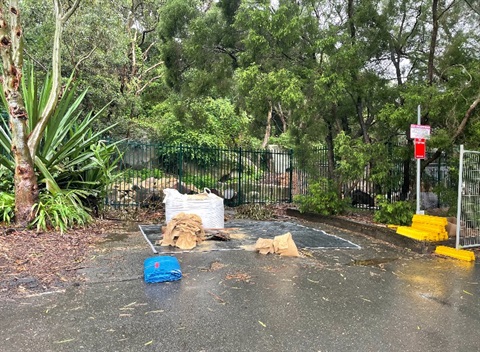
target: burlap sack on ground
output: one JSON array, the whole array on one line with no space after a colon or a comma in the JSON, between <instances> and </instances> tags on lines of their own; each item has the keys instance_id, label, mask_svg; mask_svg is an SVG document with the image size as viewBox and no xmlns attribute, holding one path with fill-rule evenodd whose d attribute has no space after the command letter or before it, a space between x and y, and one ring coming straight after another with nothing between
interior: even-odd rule
<instances>
[{"instance_id":1,"label":"burlap sack on ground","mask_svg":"<svg viewBox=\"0 0 480 352\"><path fill-rule=\"evenodd\" d=\"M163 238L156 243L162 246L175 246L182 249L193 249L197 244L202 242L205 238L205 233L202 224L202 220L198 215L194 214L179 213L172 218L163 230Z\"/></svg>"},{"instance_id":2,"label":"burlap sack on ground","mask_svg":"<svg viewBox=\"0 0 480 352\"><path fill-rule=\"evenodd\" d=\"M259 251L260 254L264 254L265 255L269 253L274 253L273 241L274 240L270 239L259 238L256 243L255 246L255 250Z\"/></svg>"},{"instance_id":3,"label":"burlap sack on ground","mask_svg":"<svg viewBox=\"0 0 480 352\"><path fill-rule=\"evenodd\" d=\"M295 243L290 232L280 236L276 236L272 241L272 239L267 239L259 238L256 243L255 248L260 254L276 253L282 256L293 256L298 257L299 253Z\"/></svg>"},{"instance_id":4,"label":"burlap sack on ground","mask_svg":"<svg viewBox=\"0 0 480 352\"><path fill-rule=\"evenodd\" d=\"M295 243L290 232L280 236L276 236L273 241L273 245L274 247L275 253L279 254L282 256L293 256L298 257L299 253Z\"/></svg>"}]
</instances>

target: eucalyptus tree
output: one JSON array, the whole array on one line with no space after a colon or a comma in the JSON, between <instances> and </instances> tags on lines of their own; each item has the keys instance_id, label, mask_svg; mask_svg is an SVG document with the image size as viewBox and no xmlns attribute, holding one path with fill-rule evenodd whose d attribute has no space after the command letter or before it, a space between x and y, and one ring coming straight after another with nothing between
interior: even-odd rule
<instances>
[{"instance_id":1,"label":"eucalyptus tree","mask_svg":"<svg viewBox=\"0 0 480 352\"><path fill-rule=\"evenodd\" d=\"M162 83L164 67L161 57L161 44L156 32L159 21L159 12L165 2L164 0L124 0L120 1L88 1L72 16L71 23L65 36L65 49L63 54L70 59L65 71L74 71L77 79L84 86L90 88L85 100L90 110L111 102L107 109L107 116L97 123L101 126L107 126L114 123L118 126L111 132L118 136L141 137L140 129L135 127L137 119L145 113L144 107L158 92L157 86ZM79 40L79 38L95 38L95 40Z\"/></svg>"},{"instance_id":2,"label":"eucalyptus tree","mask_svg":"<svg viewBox=\"0 0 480 352\"><path fill-rule=\"evenodd\" d=\"M478 50L479 36L472 24L479 22L478 14L471 10L465 1L430 1L418 2L406 0L401 2L389 1L384 10L391 24L389 28L391 59L394 68L397 93L397 98L384 106L380 121L394 133L408 129L408 125L416 121L413 114L417 105L422 104L422 123L431 124L435 132L432 137L432 146L445 150L457 142L459 137L464 135L467 120L473 116L477 101L479 83L477 74L480 55Z\"/></svg>"},{"instance_id":3,"label":"eucalyptus tree","mask_svg":"<svg viewBox=\"0 0 480 352\"><path fill-rule=\"evenodd\" d=\"M136 120L145 113L145 106L162 97L164 66L161 56L162 44L157 32L158 23L160 19L159 12L166 0L133 0L107 1L85 0L71 17L63 33L62 57L64 58L62 70L66 77L74 71L74 78L79 87L89 89L82 104L85 109L98 109L110 102L104 118L96 122L99 128L114 124L118 125L110 131L118 136L135 136ZM50 42L54 27L54 21L45 2L39 2L31 0L23 0L25 16L33 20L25 22L25 28L28 59L34 64L38 72L49 72Z\"/></svg>"},{"instance_id":4,"label":"eucalyptus tree","mask_svg":"<svg viewBox=\"0 0 480 352\"><path fill-rule=\"evenodd\" d=\"M242 35L241 41L242 50L239 54L239 67L236 71L235 79L240 93L239 102L255 119L255 126L254 133L262 133L262 147L266 146L271 136L288 135L290 129L308 109L307 87L311 87L312 75L316 69L316 58L313 44L318 37L316 29L312 25L309 12L305 7L294 2L282 1L275 4L268 1L244 1L239 8L235 21L235 27Z\"/></svg>"},{"instance_id":5,"label":"eucalyptus tree","mask_svg":"<svg viewBox=\"0 0 480 352\"><path fill-rule=\"evenodd\" d=\"M61 88L61 47L63 30L66 23L78 6L81 0L63 3L59 0L53 0L54 29L51 66L52 80L50 93L35 125L32 130L29 130L29 122L20 88L23 71L23 31L20 17L21 11L18 0L1 1L0 24L0 53L2 57L3 69L3 89L10 120L10 125L12 137L12 149L15 162L14 180L15 184L15 221L21 225L26 225L33 220L33 207L38 198L38 182L34 167L36 152L48 122L53 113L58 102Z\"/></svg>"},{"instance_id":6,"label":"eucalyptus tree","mask_svg":"<svg viewBox=\"0 0 480 352\"><path fill-rule=\"evenodd\" d=\"M232 128L227 138L218 138L219 145L236 145L246 142L246 133L239 131L237 127L245 128L245 114L237 109L230 109L234 104L234 83L232 78L238 65L238 57L241 50L238 33L234 27L233 23L240 1L213 1L192 0L186 1L172 0L166 2L159 12L160 23L156 32L160 43L161 57L164 63L164 88L156 102L152 101L141 126L148 126L159 139L171 141L176 134L171 128L163 128L162 120L169 120L171 125L182 124L185 128L184 135L195 134L196 137L190 140L202 145L211 145L212 137L207 131L210 125L222 130L226 111L230 117L232 112L236 113L235 121L231 121ZM224 135L220 131L216 132L219 137Z\"/></svg>"}]
</instances>

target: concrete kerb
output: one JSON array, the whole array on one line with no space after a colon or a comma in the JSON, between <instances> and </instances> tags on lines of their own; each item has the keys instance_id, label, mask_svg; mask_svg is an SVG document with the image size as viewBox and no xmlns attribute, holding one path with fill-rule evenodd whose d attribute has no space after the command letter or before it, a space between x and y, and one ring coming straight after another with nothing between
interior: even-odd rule
<instances>
[{"instance_id":1,"label":"concrete kerb","mask_svg":"<svg viewBox=\"0 0 480 352\"><path fill-rule=\"evenodd\" d=\"M323 223L335 227L363 234L392 244L399 247L407 248L415 252L424 254L429 253L433 253L438 245L442 245L451 247L455 245L453 240L432 243L430 242L419 241L403 236L399 235L392 229L384 227L361 223L338 217L332 216L324 216L312 213L301 213L298 209L288 208L286 214L290 216L313 222Z\"/></svg>"}]
</instances>

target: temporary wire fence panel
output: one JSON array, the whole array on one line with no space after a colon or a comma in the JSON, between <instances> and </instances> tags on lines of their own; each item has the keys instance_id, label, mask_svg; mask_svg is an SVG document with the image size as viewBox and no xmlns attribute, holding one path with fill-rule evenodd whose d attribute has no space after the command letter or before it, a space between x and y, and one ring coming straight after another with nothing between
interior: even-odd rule
<instances>
[{"instance_id":1,"label":"temporary wire fence panel","mask_svg":"<svg viewBox=\"0 0 480 352\"><path fill-rule=\"evenodd\" d=\"M457 217L456 240L456 249L463 248L476 247L480 246L480 152L464 150L464 146L460 145L460 152L459 178L458 191Z\"/></svg>"}]
</instances>

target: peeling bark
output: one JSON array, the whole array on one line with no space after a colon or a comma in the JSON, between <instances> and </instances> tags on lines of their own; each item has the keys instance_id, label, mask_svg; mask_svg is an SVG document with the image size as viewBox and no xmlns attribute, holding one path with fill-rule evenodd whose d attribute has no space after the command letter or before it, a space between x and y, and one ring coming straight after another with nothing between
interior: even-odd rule
<instances>
[{"instance_id":1,"label":"peeling bark","mask_svg":"<svg viewBox=\"0 0 480 352\"><path fill-rule=\"evenodd\" d=\"M0 1L0 54L2 58L4 73L2 80L4 94L7 101L10 118L10 125L12 137L12 151L15 162L15 220L18 225L27 226L34 218L33 207L38 199L38 182L34 166L36 151L44 132L45 128L52 113L55 109L59 98L61 78L60 49L63 26L77 8L81 0L75 0L72 5L65 9L62 6L60 0L53 0L56 20L52 59L52 76L53 86L45 108L41 114L41 119L30 134L28 123L28 118L20 88L22 76L23 58L23 33L20 23L19 0Z\"/></svg>"},{"instance_id":2,"label":"peeling bark","mask_svg":"<svg viewBox=\"0 0 480 352\"><path fill-rule=\"evenodd\" d=\"M20 84L22 76L22 70L23 60L22 53L23 49L22 36L22 32L19 25L20 21L18 7L18 1L10 1L9 20L5 19L5 11L0 11L0 52L2 59L4 71L3 82L3 91L8 105L7 107L10 118L10 125L12 136L12 145L11 147L15 162L14 182L15 186L15 220L18 225L23 226L27 226L33 219L33 213L32 208L38 198L38 185L34 167L33 159L28 148L28 118L20 90Z\"/></svg>"}]
</instances>

